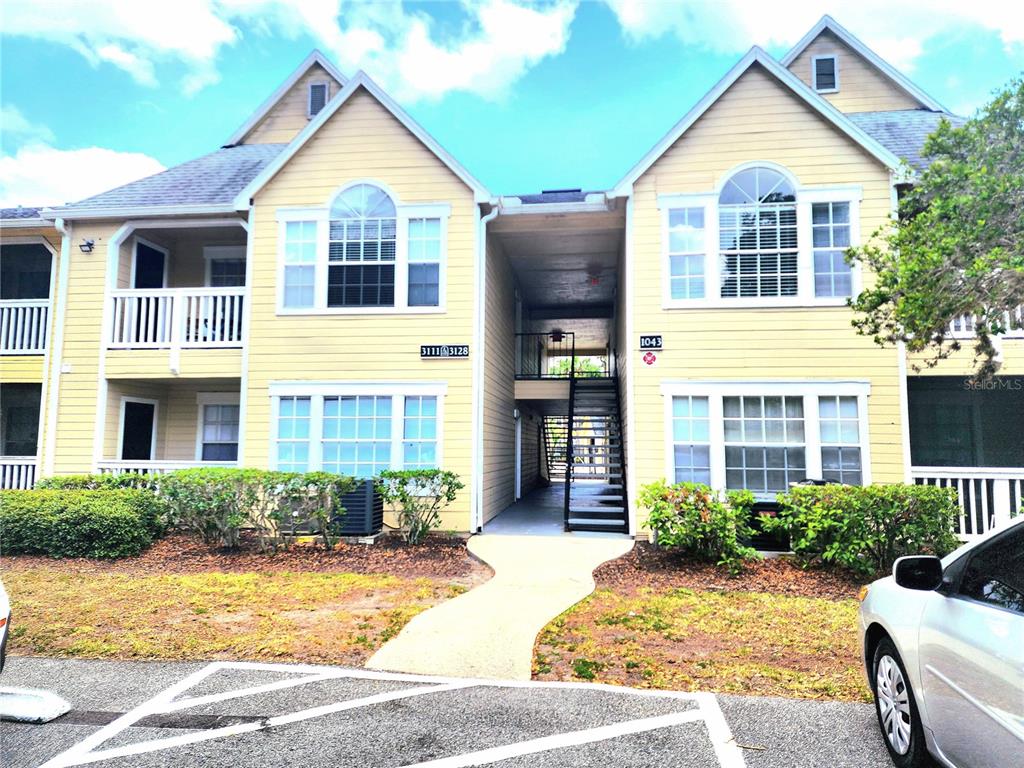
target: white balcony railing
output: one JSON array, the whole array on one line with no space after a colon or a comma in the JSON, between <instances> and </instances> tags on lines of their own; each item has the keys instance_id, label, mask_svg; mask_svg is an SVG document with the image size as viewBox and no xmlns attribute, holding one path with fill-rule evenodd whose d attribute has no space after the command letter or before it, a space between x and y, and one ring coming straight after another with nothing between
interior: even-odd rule
<instances>
[{"instance_id":1,"label":"white balcony railing","mask_svg":"<svg viewBox=\"0 0 1024 768\"><path fill-rule=\"evenodd\" d=\"M164 474L175 470L202 467L236 467L238 462L192 461L160 460L103 460L98 463L98 471L102 474L144 473L155 474Z\"/></svg>"},{"instance_id":2,"label":"white balcony railing","mask_svg":"<svg viewBox=\"0 0 1024 768\"><path fill-rule=\"evenodd\" d=\"M35 457L0 456L0 489L5 490L11 489L22 490L33 488L36 478L37 461Z\"/></svg>"},{"instance_id":3,"label":"white balcony railing","mask_svg":"<svg viewBox=\"0 0 1024 768\"><path fill-rule=\"evenodd\" d=\"M1004 338L1024 338L1024 306L1021 306L1010 312L1005 313L1004 322L1007 331L999 337ZM961 315L953 320L950 326L950 334L951 338L963 339L974 338L976 319L974 315Z\"/></svg>"},{"instance_id":4,"label":"white balcony railing","mask_svg":"<svg viewBox=\"0 0 1024 768\"><path fill-rule=\"evenodd\" d=\"M961 539L968 540L982 535L1012 518L1024 513L1024 468L940 467L912 467L912 476L915 483L954 488L957 492L961 513L954 530Z\"/></svg>"},{"instance_id":5,"label":"white balcony railing","mask_svg":"<svg viewBox=\"0 0 1024 768\"><path fill-rule=\"evenodd\" d=\"M109 348L225 348L242 346L242 313L245 288L178 288L174 289L151 289L117 290L111 293L113 319L108 344Z\"/></svg>"},{"instance_id":6,"label":"white balcony railing","mask_svg":"<svg viewBox=\"0 0 1024 768\"><path fill-rule=\"evenodd\" d=\"M0 300L0 354L11 355L43 354L46 348L48 327L49 303L48 299L26 299L22 300Z\"/></svg>"}]
</instances>

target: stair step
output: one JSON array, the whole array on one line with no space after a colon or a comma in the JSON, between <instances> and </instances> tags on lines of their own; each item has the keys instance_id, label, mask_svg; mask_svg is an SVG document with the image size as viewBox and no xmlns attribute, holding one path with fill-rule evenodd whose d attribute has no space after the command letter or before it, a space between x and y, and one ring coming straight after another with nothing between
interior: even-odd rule
<instances>
[{"instance_id":1,"label":"stair step","mask_svg":"<svg viewBox=\"0 0 1024 768\"><path fill-rule=\"evenodd\" d=\"M621 495L616 495L608 494L606 495L587 495L585 498L586 501L598 501L602 502L613 501L622 502L625 498Z\"/></svg>"},{"instance_id":2,"label":"stair step","mask_svg":"<svg viewBox=\"0 0 1024 768\"><path fill-rule=\"evenodd\" d=\"M570 518L569 523L569 528L571 531L590 532L609 532L622 533L627 531L626 521L602 521L583 519L576 519Z\"/></svg>"},{"instance_id":3,"label":"stair step","mask_svg":"<svg viewBox=\"0 0 1024 768\"><path fill-rule=\"evenodd\" d=\"M574 513L584 515L588 515L592 514L601 516L608 515L621 515L625 514L625 506L603 506L581 505L575 505L570 502L569 510L571 515Z\"/></svg>"}]
</instances>

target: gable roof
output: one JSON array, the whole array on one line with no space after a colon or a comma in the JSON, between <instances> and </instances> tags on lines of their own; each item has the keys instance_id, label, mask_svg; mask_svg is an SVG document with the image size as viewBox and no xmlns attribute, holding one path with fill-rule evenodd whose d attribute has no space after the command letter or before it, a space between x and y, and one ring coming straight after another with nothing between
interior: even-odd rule
<instances>
[{"instance_id":1,"label":"gable roof","mask_svg":"<svg viewBox=\"0 0 1024 768\"><path fill-rule=\"evenodd\" d=\"M493 198L486 188L390 97L363 71L359 71L327 104L287 146L284 151L279 154L236 195L235 204L237 210L248 209L253 196L281 170L284 166L349 99L361 88L365 90L389 112L461 180L473 190L476 202L488 202Z\"/></svg>"},{"instance_id":2,"label":"gable roof","mask_svg":"<svg viewBox=\"0 0 1024 768\"><path fill-rule=\"evenodd\" d=\"M901 165L900 158L848 119L848 117L811 89L806 84L759 47L755 46L629 171L613 188L611 196L628 196L633 184L641 176L755 63L761 66L823 118L863 148L885 166L893 170L899 169Z\"/></svg>"},{"instance_id":3,"label":"gable roof","mask_svg":"<svg viewBox=\"0 0 1024 768\"><path fill-rule=\"evenodd\" d=\"M285 149L286 144L254 144L226 147L158 173L68 205L44 210L44 214L77 217L124 215L157 215L164 213L228 212L234 210L234 201L239 192L275 157Z\"/></svg>"},{"instance_id":4,"label":"gable roof","mask_svg":"<svg viewBox=\"0 0 1024 768\"><path fill-rule=\"evenodd\" d=\"M946 112L946 108L926 93L891 65L876 54L855 36L843 27L830 16L826 14L781 60L781 64L786 68L816 39L827 30L865 59L903 90L919 101L923 106L935 111Z\"/></svg>"},{"instance_id":5,"label":"gable roof","mask_svg":"<svg viewBox=\"0 0 1024 768\"><path fill-rule=\"evenodd\" d=\"M267 115L280 100L307 72L314 64L318 64L337 80L340 85L344 86L347 80L337 67L331 62L318 50L314 49L272 94L267 98L225 142L225 146L230 146L241 142L250 131Z\"/></svg>"},{"instance_id":6,"label":"gable roof","mask_svg":"<svg viewBox=\"0 0 1024 768\"><path fill-rule=\"evenodd\" d=\"M925 141L928 135L936 129L943 118L956 127L962 126L967 120L962 117L943 112L920 109L872 112L850 113L847 118L907 163L916 171L923 171L931 162L922 156Z\"/></svg>"}]
</instances>

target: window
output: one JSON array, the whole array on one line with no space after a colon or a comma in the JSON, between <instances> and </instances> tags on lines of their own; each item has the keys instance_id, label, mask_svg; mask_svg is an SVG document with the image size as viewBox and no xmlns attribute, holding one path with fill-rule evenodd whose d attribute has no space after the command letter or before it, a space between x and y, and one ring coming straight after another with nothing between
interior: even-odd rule
<instances>
[{"instance_id":1,"label":"window","mask_svg":"<svg viewBox=\"0 0 1024 768\"><path fill-rule=\"evenodd\" d=\"M441 223L440 218L410 218L408 227L408 306L439 306L440 298Z\"/></svg>"},{"instance_id":2,"label":"window","mask_svg":"<svg viewBox=\"0 0 1024 768\"><path fill-rule=\"evenodd\" d=\"M821 450L822 478L827 481L853 485L861 485L862 477L859 418L857 397L853 396L821 396L819 400L819 421Z\"/></svg>"},{"instance_id":3,"label":"window","mask_svg":"<svg viewBox=\"0 0 1024 768\"><path fill-rule=\"evenodd\" d=\"M690 207L668 210L668 241L670 293L672 299L686 299L705 298L705 281L704 268L706 247L705 243L704 208Z\"/></svg>"},{"instance_id":4,"label":"window","mask_svg":"<svg viewBox=\"0 0 1024 768\"><path fill-rule=\"evenodd\" d=\"M435 384L384 384L365 386L345 383L321 384L296 382L270 385L275 400L277 429L277 469L298 471L321 470L361 478L371 478L388 469L434 468L440 466L441 404L444 386Z\"/></svg>"},{"instance_id":5,"label":"window","mask_svg":"<svg viewBox=\"0 0 1024 768\"><path fill-rule=\"evenodd\" d=\"M727 182L719 197L719 233L721 268L721 294L722 298L796 296L798 291L798 254L796 197L794 188L781 173L767 168L751 168L739 172Z\"/></svg>"},{"instance_id":6,"label":"window","mask_svg":"<svg viewBox=\"0 0 1024 768\"><path fill-rule=\"evenodd\" d=\"M437 468L437 449L436 418L437 398L433 396L405 396L403 438L403 465L405 469L424 469Z\"/></svg>"},{"instance_id":7,"label":"window","mask_svg":"<svg viewBox=\"0 0 1024 768\"><path fill-rule=\"evenodd\" d=\"M707 397L691 396L678 396L672 398L672 433L674 470L674 482L690 482L710 485L710 452L709 405Z\"/></svg>"},{"instance_id":8,"label":"window","mask_svg":"<svg viewBox=\"0 0 1024 768\"><path fill-rule=\"evenodd\" d=\"M845 250L851 246L850 221L850 204L846 202L826 202L812 204L812 236L815 297L848 297L852 295L852 269L844 257Z\"/></svg>"},{"instance_id":9,"label":"window","mask_svg":"<svg viewBox=\"0 0 1024 768\"><path fill-rule=\"evenodd\" d=\"M798 396L738 396L723 398L726 486L730 489L748 489L762 498L771 498L776 493L788 490L790 483L806 478L806 461L803 398Z\"/></svg>"},{"instance_id":10,"label":"window","mask_svg":"<svg viewBox=\"0 0 1024 768\"><path fill-rule=\"evenodd\" d=\"M994 539L970 555L960 583L959 595L1019 614L1024 614L1024 527L1019 525Z\"/></svg>"},{"instance_id":11,"label":"window","mask_svg":"<svg viewBox=\"0 0 1024 768\"><path fill-rule=\"evenodd\" d=\"M51 253L44 245L32 243L13 243L7 242L0 246L0 300L43 299L48 298L50 293Z\"/></svg>"},{"instance_id":12,"label":"window","mask_svg":"<svg viewBox=\"0 0 1024 768\"><path fill-rule=\"evenodd\" d=\"M314 306L315 296L315 280L317 253L317 221L290 221L285 224L283 291L283 306L289 308L308 308Z\"/></svg>"},{"instance_id":13,"label":"window","mask_svg":"<svg viewBox=\"0 0 1024 768\"><path fill-rule=\"evenodd\" d=\"M327 307L395 306L395 266L397 246L397 217L395 205L383 190L369 184L358 184L342 192L336 199L330 211L327 294Z\"/></svg>"},{"instance_id":14,"label":"window","mask_svg":"<svg viewBox=\"0 0 1024 768\"><path fill-rule=\"evenodd\" d=\"M35 456L37 452L41 394L41 384L21 383L0 383L0 455L9 456Z\"/></svg>"},{"instance_id":15,"label":"window","mask_svg":"<svg viewBox=\"0 0 1024 768\"><path fill-rule=\"evenodd\" d=\"M278 403L277 436L277 454L276 469L283 471L304 472L309 469L309 448L311 405L311 397L280 397Z\"/></svg>"},{"instance_id":16,"label":"window","mask_svg":"<svg viewBox=\"0 0 1024 768\"><path fill-rule=\"evenodd\" d=\"M838 90L838 69L837 58L834 56L821 56L812 58L812 76L815 90L819 92L834 92Z\"/></svg>"},{"instance_id":17,"label":"window","mask_svg":"<svg viewBox=\"0 0 1024 768\"><path fill-rule=\"evenodd\" d=\"M329 92L329 83L313 83L309 85L308 116L311 118L317 115L323 108L328 100Z\"/></svg>"},{"instance_id":18,"label":"window","mask_svg":"<svg viewBox=\"0 0 1024 768\"><path fill-rule=\"evenodd\" d=\"M244 259L233 259L215 258L210 260L210 277L209 281L211 287L240 287L245 285L245 279L246 263Z\"/></svg>"},{"instance_id":19,"label":"window","mask_svg":"<svg viewBox=\"0 0 1024 768\"><path fill-rule=\"evenodd\" d=\"M200 455L201 461L237 461L238 455L239 425L240 409L238 404L202 404L202 425Z\"/></svg>"},{"instance_id":20,"label":"window","mask_svg":"<svg viewBox=\"0 0 1024 768\"><path fill-rule=\"evenodd\" d=\"M352 396L348 397L325 397L323 402L322 449L323 470L361 478L370 478L391 467L391 398L374 396Z\"/></svg>"}]
</instances>

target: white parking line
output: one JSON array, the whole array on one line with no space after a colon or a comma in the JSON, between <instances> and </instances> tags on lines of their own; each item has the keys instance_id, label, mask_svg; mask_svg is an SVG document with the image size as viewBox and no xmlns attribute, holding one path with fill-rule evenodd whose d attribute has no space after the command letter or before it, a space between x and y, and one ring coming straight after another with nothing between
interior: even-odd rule
<instances>
[{"instance_id":1,"label":"white parking line","mask_svg":"<svg viewBox=\"0 0 1024 768\"><path fill-rule=\"evenodd\" d=\"M134 756L260 730L396 700L475 687L598 690L627 696L685 700L697 703L697 709L563 733L424 762L409 768L461 768L488 764L514 757L565 748L695 722L703 722L721 768L745 768L745 761L714 696L706 693L665 692L624 688L598 684L460 679L303 665L290 665L237 662L214 662L188 676L44 764L39 768L69 768L119 757ZM190 708L335 679L389 680L418 686L324 705L255 721L146 741L109 749L99 749L103 744L146 717L183 711ZM215 673L224 670L287 672L297 677L200 696L177 698Z\"/></svg>"}]
</instances>

